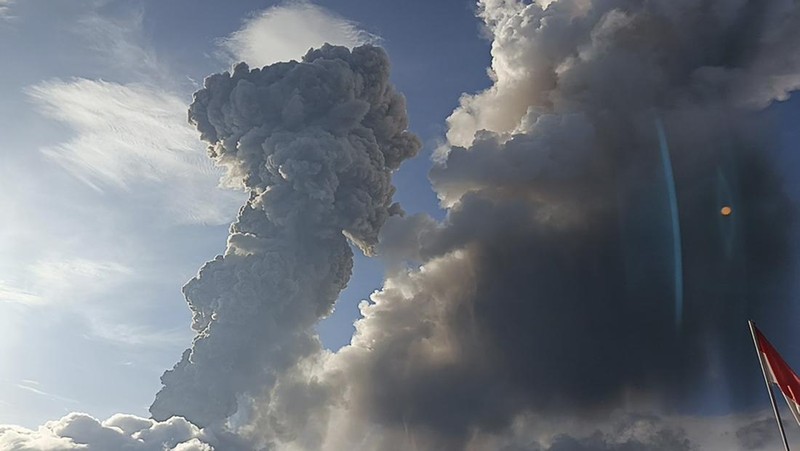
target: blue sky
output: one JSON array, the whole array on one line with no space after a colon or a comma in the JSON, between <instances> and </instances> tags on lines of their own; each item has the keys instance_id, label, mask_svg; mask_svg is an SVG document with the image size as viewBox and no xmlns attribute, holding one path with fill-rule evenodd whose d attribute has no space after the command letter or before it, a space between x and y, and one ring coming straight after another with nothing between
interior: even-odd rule
<instances>
[{"instance_id":1,"label":"blue sky","mask_svg":"<svg viewBox=\"0 0 800 451\"><path fill-rule=\"evenodd\" d=\"M446 122L463 93L473 93L489 87L490 41L484 36L472 2L465 0L386 2L363 0L333 0L314 4L245 1L225 2L208 0L142 1L85 0L72 2L19 0L0 6L0 54L6 62L0 75L0 148L0 207L4 220L0 226L0 422L32 427L76 410L102 418L121 411L145 417L163 371L172 366L191 340L190 315L179 289L207 260L224 251L228 228L245 194L217 186L221 172L205 157L204 146L186 121L186 108L205 75L226 69L240 57L264 58L251 65L268 64L288 56L299 58L309 46L327 41L347 45L369 42L381 44L392 58L392 80L407 99L411 128L423 141L422 153L395 173L396 198L409 214L424 212L439 220L445 217L428 178L433 151L445 141ZM333 315L318 327L324 344L334 350L350 342L358 303L382 286L384 263L356 253L354 274ZM795 97L770 108L780 122L778 155L789 196L800 200L797 120L800 116L800 100ZM800 356L800 345L789 337L777 336L774 341L791 362ZM716 412L719 406L711 403L703 407Z\"/></svg>"}]
</instances>

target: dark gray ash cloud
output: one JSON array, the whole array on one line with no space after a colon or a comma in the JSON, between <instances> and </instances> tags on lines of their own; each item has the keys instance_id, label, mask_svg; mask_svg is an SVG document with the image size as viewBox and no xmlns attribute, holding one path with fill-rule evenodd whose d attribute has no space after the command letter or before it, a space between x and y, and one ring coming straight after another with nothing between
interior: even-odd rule
<instances>
[{"instance_id":1,"label":"dark gray ash cloud","mask_svg":"<svg viewBox=\"0 0 800 451\"><path fill-rule=\"evenodd\" d=\"M377 244L378 230L393 211L391 174L403 160L417 154L419 140L408 132L404 100L389 83L389 61L383 50L368 45L351 50L327 45L308 53L301 62L278 63L258 70L241 63L231 72L209 76L190 107L189 118L209 145L209 155L228 170L228 183L245 188L251 195L230 230L226 252L207 263L183 289L193 314L193 328L198 335L176 366L162 376L163 387L149 410L159 420L178 414L201 426L220 424L237 412L247 418L250 399L269 391L277 376L304 357L321 351L312 326L331 311L334 302L349 280L353 262L347 237L367 253Z\"/></svg>"}]
</instances>

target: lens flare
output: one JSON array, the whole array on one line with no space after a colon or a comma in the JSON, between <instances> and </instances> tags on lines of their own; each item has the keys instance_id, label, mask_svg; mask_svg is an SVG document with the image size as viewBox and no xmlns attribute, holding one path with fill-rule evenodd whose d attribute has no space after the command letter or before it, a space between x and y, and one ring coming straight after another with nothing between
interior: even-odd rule
<instances>
[{"instance_id":1,"label":"lens flare","mask_svg":"<svg viewBox=\"0 0 800 451\"><path fill-rule=\"evenodd\" d=\"M680 330L683 317L683 263L679 213L676 188L666 135L663 124L657 116L655 123L659 144L662 164L664 171L664 176L669 197L671 222L672 222L672 232L674 271L674 285L675 317L676 327Z\"/></svg>"}]
</instances>

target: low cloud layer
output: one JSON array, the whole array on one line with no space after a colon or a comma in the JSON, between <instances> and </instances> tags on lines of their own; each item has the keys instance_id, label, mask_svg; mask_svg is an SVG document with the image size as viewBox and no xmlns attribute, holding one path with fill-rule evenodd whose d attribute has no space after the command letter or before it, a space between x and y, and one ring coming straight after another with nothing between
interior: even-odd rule
<instances>
[{"instance_id":1,"label":"low cloud layer","mask_svg":"<svg viewBox=\"0 0 800 451\"><path fill-rule=\"evenodd\" d=\"M11 451L18 450L64 451L71 450L102 451L112 450L139 451L211 451L221 441L211 433L199 429L182 418L172 418L166 421L160 422L131 415L117 414L106 420L102 421L82 413L72 413L58 420L49 422L35 430L20 427L0 425L0 448Z\"/></svg>"}]
</instances>

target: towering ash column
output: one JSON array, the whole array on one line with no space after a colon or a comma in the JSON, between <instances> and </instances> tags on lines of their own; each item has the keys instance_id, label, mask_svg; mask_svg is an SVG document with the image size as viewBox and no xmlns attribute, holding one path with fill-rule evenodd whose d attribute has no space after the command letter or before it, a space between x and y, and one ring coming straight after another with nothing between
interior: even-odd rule
<instances>
[{"instance_id":1,"label":"towering ash column","mask_svg":"<svg viewBox=\"0 0 800 451\"><path fill-rule=\"evenodd\" d=\"M383 50L368 45L351 50L327 45L309 52L300 62L279 63L251 71L243 62L229 72L208 76L189 109L189 119L209 145L209 156L227 170L226 183L246 189L250 195L230 230L226 252L203 266L198 275L182 288L193 314L192 327L198 334L175 367L162 376L163 387L149 410L157 420L180 414L201 427L221 422L239 410L243 401L264 393L274 383L275 375L320 348L312 326L331 311L334 302L350 278L353 260L347 238L369 254L387 217L399 209L392 201L391 173L406 159L415 155L421 144L409 131L404 99L389 83L389 61Z\"/></svg>"}]
</instances>

